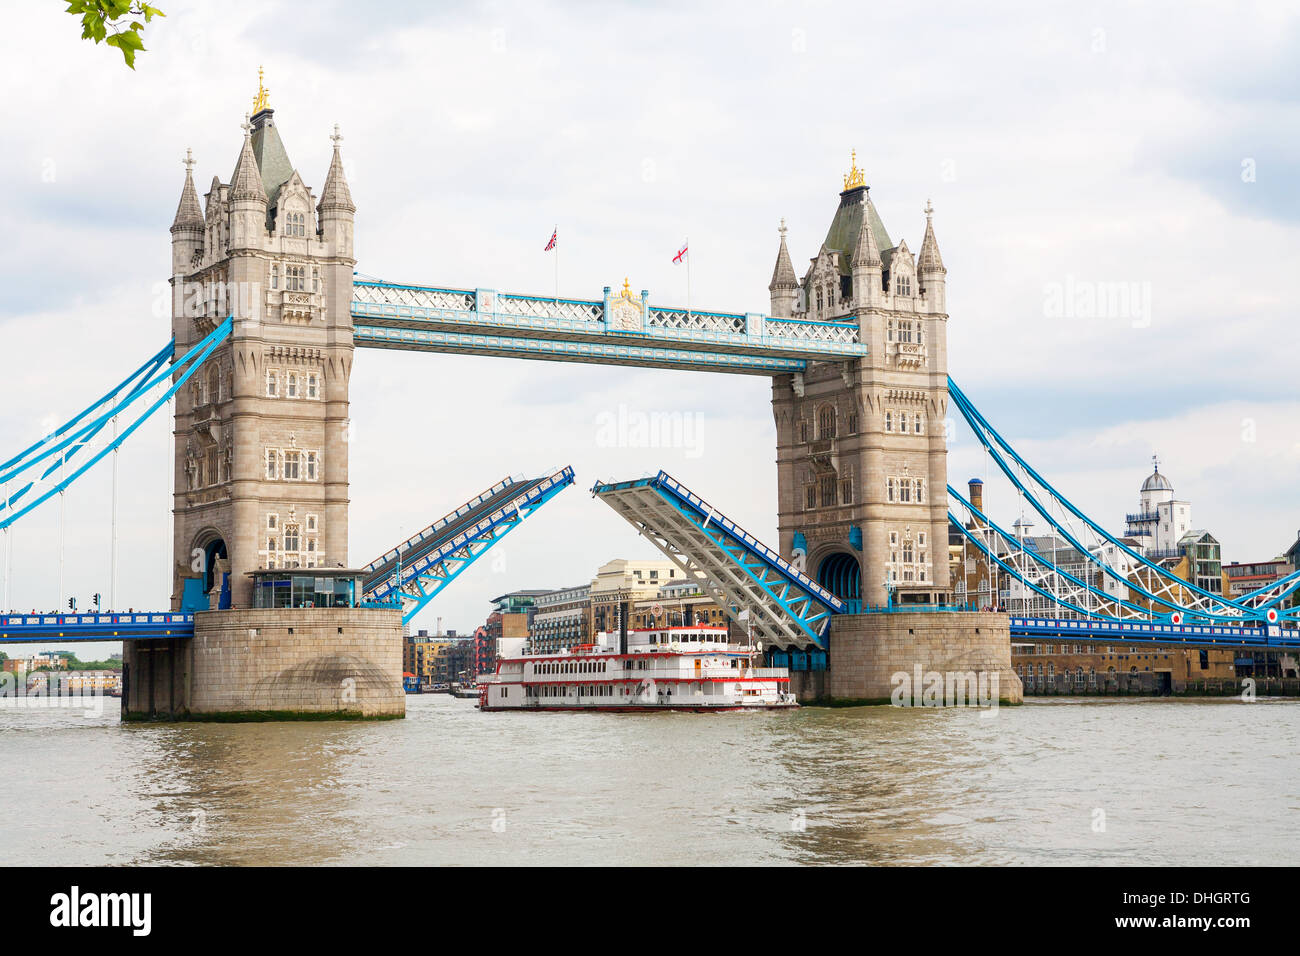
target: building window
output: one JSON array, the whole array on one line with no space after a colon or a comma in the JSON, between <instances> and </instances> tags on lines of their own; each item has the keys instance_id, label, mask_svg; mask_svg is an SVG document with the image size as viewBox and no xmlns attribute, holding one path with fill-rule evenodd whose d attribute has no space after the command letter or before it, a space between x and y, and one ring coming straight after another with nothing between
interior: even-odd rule
<instances>
[{"instance_id":1,"label":"building window","mask_svg":"<svg viewBox=\"0 0 1300 956\"><path fill-rule=\"evenodd\" d=\"M297 525L290 524L286 526L284 534L284 550L289 553L296 553L299 549L299 530Z\"/></svg>"},{"instance_id":2,"label":"building window","mask_svg":"<svg viewBox=\"0 0 1300 956\"><path fill-rule=\"evenodd\" d=\"M278 397L278 370L274 369L268 369L266 375L266 393L267 397Z\"/></svg>"},{"instance_id":3,"label":"building window","mask_svg":"<svg viewBox=\"0 0 1300 956\"><path fill-rule=\"evenodd\" d=\"M807 509L812 509L816 507L816 499L817 489L816 485L811 483L806 485L805 490L805 505Z\"/></svg>"},{"instance_id":4,"label":"building window","mask_svg":"<svg viewBox=\"0 0 1300 956\"><path fill-rule=\"evenodd\" d=\"M886 410L884 418L884 430L887 432L893 432L893 414L892 410Z\"/></svg>"},{"instance_id":5,"label":"building window","mask_svg":"<svg viewBox=\"0 0 1300 956\"><path fill-rule=\"evenodd\" d=\"M305 452L305 458L306 480L311 481L317 480L317 453L313 451Z\"/></svg>"},{"instance_id":6,"label":"building window","mask_svg":"<svg viewBox=\"0 0 1300 956\"><path fill-rule=\"evenodd\" d=\"M268 530L275 530L277 526L277 520L278 516L271 512L267 517L267 526Z\"/></svg>"},{"instance_id":7,"label":"building window","mask_svg":"<svg viewBox=\"0 0 1300 956\"><path fill-rule=\"evenodd\" d=\"M918 413L914 417L914 421L913 425L915 434L922 434L924 429L924 416Z\"/></svg>"},{"instance_id":8,"label":"building window","mask_svg":"<svg viewBox=\"0 0 1300 956\"><path fill-rule=\"evenodd\" d=\"M314 514L308 514L306 517L306 530L309 532L315 532L317 529L317 516Z\"/></svg>"},{"instance_id":9,"label":"building window","mask_svg":"<svg viewBox=\"0 0 1300 956\"><path fill-rule=\"evenodd\" d=\"M305 288L305 267L300 265L291 265L286 267L286 291L295 292L302 292Z\"/></svg>"},{"instance_id":10,"label":"building window","mask_svg":"<svg viewBox=\"0 0 1300 956\"><path fill-rule=\"evenodd\" d=\"M810 424L806 421L800 421L800 439L801 443L808 443L810 439Z\"/></svg>"},{"instance_id":11,"label":"building window","mask_svg":"<svg viewBox=\"0 0 1300 956\"><path fill-rule=\"evenodd\" d=\"M270 480L275 480L278 476L278 456L276 450L270 449L267 452L266 465L266 477Z\"/></svg>"},{"instance_id":12,"label":"building window","mask_svg":"<svg viewBox=\"0 0 1300 956\"><path fill-rule=\"evenodd\" d=\"M270 282L272 289L279 289L279 268L277 264L273 264L271 267Z\"/></svg>"},{"instance_id":13,"label":"building window","mask_svg":"<svg viewBox=\"0 0 1300 956\"><path fill-rule=\"evenodd\" d=\"M319 268L313 267L312 290L313 293L318 293L320 289L320 275Z\"/></svg>"},{"instance_id":14,"label":"building window","mask_svg":"<svg viewBox=\"0 0 1300 956\"><path fill-rule=\"evenodd\" d=\"M852 476L846 476L840 480L840 495L842 503L848 505L853 503L853 481Z\"/></svg>"},{"instance_id":15,"label":"building window","mask_svg":"<svg viewBox=\"0 0 1300 956\"><path fill-rule=\"evenodd\" d=\"M286 397L291 398L296 398L298 393L298 381L297 374L289 371L286 375Z\"/></svg>"},{"instance_id":16,"label":"building window","mask_svg":"<svg viewBox=\"0 0 1300 956\"><path fill-rule=\"evenodd\" d=\"M906 434L908 431L908 413L905 411L900 412L899 419L900 432Z\"/></svg>"},{"instance_id":17,"label":"building window","mask_svg":"<svg viewBox=\"0 0 1300 956\"><path fill-rule=\"evenodd\" d=\"M284 458L283 477L287 480L298 480L300 477L299 469L300 459L300 453L295 450L284 452Z\"/></svg>"},{"instance_id":18,"label":"building window","mask_svg":"<svg viewBox=\"0 0 1300 956\"><path fill-rule=\"evenodd\" d=\"M905 295L911 295L911 288L910 277L906 275L900 275L896 277L896 294Z\"/></svg>"},{"instance_id":19,"label":"building window","mask_svg":"<svg viewBox=\"0 0 1300 956\"><path fill-rule=\"evenodd\" d=\"M834 506L836 503L836 479L834 473L822 476L821 481L821 504L823 507Z\"/></svg>"},{"instance_id":20,"label":"building window","mask_svg":"<svg viewBox=\"0 0 1300 956\"><path fill-rule=\"evenodd\" d=\"M858 416L856 411L852 411L848 414L847 421L847 430L850 435L858 433Z\"/></svg>"},{"instance_id":21,"label":"building window","mask_svg":"<svg viewBox=\"0 0 1300 956\"><path fill-rule=\"evenodd\" d=\"M889 478L887 481L887 501L892 503L896 500L897 494L897 479L893 478Z\"/></svg>"},{"instance_id":22,"label":"building window","mask_svg":"<svg viewBox=\"0 0 1300 956\"><path fill-rule=\"evenodd\" d=\"M833 405L825 405L819 410L818 417L818 438L823 440L834 438L836 433L836 411Z\"/></svg>"},{"instance_id":23,"label":"building window","mask_svg":"<svg viewBox=\"0 0 1300 956\"><path fill-rule=\"evenodd\" d=\"M307 375L307 397L310 399L316 399L318 396L318 378L316 374L312 373Z\"/></svg>"}]
</instances>

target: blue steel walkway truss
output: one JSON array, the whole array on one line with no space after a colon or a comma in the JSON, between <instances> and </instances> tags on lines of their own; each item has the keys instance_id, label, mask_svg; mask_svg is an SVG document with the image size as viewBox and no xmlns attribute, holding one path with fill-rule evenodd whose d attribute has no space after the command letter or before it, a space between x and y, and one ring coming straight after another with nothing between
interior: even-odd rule
<instances>
[{"instance_id":1,"label":"blue steel walkway truss","mask_svg":"<svg viewBox=\"0 0 1300 956\"><path fill-rule=\"evenodd\" d=\"M487 289L463 290L395 283L359 277L354 281L352 312L357 347L383 348L760 375L803 372L809 361L846 362L869 354L856 322L795 320L752 313L726 313L651 305L647 294L612 293L607 288L603 300L580 300L503 293Z\"/></svg>"},{"instance_id":2,"label":"blue steel walkway truss","mask_svg":"<svg viewBox=\"0 0 1300 956\"><path fill-rule=\"evenodd\" d=\"M655 477L614 483L597 483L591 491L623 517L678 567L688 581L696 581L736 621L744 611L754 632L768 647L826 648L831 615L849 610L844 603L662 470Z\"/></svg>"},{"instance_id":3,"label":"blue steel walkway truss","mask_svg":"<svg viewBox=\"0 0 1300 956\"><path fill-rule=\"evenodd\" d=\"M364 570L363 595L367 602L402 605L404 623L409 621L483 554L533 512L574 482L573 468L566 468L534 479L504 479L369 564Z\"/></svg>"}]
</instances>

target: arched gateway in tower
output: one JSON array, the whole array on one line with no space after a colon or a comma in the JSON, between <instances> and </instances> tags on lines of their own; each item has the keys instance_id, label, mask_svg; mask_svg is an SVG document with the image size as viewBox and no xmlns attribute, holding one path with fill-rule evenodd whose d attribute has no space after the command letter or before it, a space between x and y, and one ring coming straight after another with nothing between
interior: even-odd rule
<instances>
[{"instance_id":1,"label":"arched gateway in tower","mask_svg":"<svg viewBox=\"0 0 1300 956\"><path fill-rule=\"evenodd\" d=\"M949 592L946 445L947 379L945 270L934 234L929 204L919 257L914 258L904 240L894 244L882 222L855 156L826 236L802 279L797 279L786 243L784 224L770 290L774 317L842 322L857 326L870 355L843 363L810 362L807 372L774 376L772 398L777 434L780 546L783 554L806 553L806 568L839 596L873 605L942 602Z\"/></svg>"}]
</instances>

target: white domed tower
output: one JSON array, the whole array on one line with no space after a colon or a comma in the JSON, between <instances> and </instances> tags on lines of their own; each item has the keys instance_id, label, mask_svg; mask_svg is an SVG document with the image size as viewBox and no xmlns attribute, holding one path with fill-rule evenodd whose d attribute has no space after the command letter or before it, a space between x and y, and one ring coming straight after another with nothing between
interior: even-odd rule
<instances>
[{"instance_id":1,"label":"white domed tower","mask_svg":"<svg viewBox=\"0 0 1300 956\"><path fill-rule=\"evenodd\" d=\"M1126 535L1140 544L1140 550L1148 557L1160 558L1172 555L1177 549L1178 540L1191 529L1190 502L1176 500L1174 487L1167 476L1159 472L1158 459L1153 455L1153 472L1144 481L1140 490L1139 512L1127 515Z\"/></svg>"},{"instance_id":2,"label":"white domed tower","mask_svg":"<svg viewBox=\"0 0 1300 956\"><path fill-rule=\"evenodd\" d=\"M1157 505L1173 501L1174 489L1172 484L1167 477L1159 472L1158 459L1153 456L1153 473L1145 479L1141 487L1140 502L1143 511L1155 513Z\"/></svg>"}]
</instances>

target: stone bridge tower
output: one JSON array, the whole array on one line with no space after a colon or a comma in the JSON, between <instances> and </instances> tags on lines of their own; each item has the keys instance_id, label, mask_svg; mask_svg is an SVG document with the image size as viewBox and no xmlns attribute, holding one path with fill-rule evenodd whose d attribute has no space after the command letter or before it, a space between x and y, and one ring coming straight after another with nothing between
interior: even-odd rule
<instances>
[{"instance_id":1,"label":"stone bridge tower","mask_svg":"<svg viewBox=\"0 0 1300 956\"><path fill-rule=\"evenodd\" d=\"M174 426L174 607L249 607L252 587L246 573L259 567L345 567L348 561L348 454L349 378L353 358L352 301L354 204L346 181L335 127L333 154L318 202L288 157L259 78L259 91L229 183L214 177L201 208L188 155L182 197L172 228L172 326L178 356L233 313L234 332L176 395Z\"/></svg>"},{"instance_id":2,"label":"stone bridge tower","mask_svg":"<svg viewBox=\"0 0 1300 956\"><path fill-rule=\"evenodd\" d=\"M945 270L934 235L929 204L919 257L914 258L905 241L891 241L854 158L828 233L802 280L797 279L786 244L784 224L770 291L773 316L857 325L871 355L848 364L810 363L806 373L774 377L772 402L777 431L780 547L783 553L805 561L809 573L841 598L873 604L894 603L937 602L948 596L948 525L945 421L947 401Z\"/></svg>"}]
</instances>

